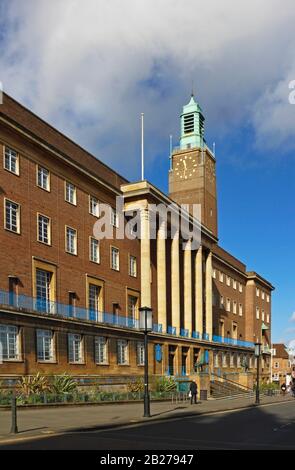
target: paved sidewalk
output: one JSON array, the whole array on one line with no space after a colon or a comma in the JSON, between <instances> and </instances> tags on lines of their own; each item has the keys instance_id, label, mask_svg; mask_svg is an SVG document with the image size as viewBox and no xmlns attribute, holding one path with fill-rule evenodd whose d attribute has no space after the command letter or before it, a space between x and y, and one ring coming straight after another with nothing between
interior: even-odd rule
<instances>
[{"instance_id":1,"label":"paved sidewalk","mask_svg":"<svg viewBox=\"0 0 295 470\"><path fill-rule=\"evenodd\" d=\"M102 405L96 405L46 408L38 409L18 409L18 425L19 433L16 435L9 434L11 423L11 414L9 410L0 410L0 446L2 441L29 438L33 439L43 437L49 434L58 434L66 432L83 431L91 429L104 429L144 422L172 419L188 416L194 416L200 414L231 410L250 407L254 406L255 397L250 398L227 399L217 400L210 400L201 402L196 405L191 405L186 402L177 403L165 402L151 402L151 418L143 418L143 403L137 403ZM269 404L282 403L295 400L290 397L277 396L275 397L261 397L261 405Z\"/></svg>"}]
</instances>

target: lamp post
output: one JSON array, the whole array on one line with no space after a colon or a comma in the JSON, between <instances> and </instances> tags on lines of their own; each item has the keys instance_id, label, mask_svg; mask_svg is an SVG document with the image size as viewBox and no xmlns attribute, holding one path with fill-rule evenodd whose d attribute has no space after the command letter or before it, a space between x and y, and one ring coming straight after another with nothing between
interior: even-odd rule
<instances>
[{"instance_id":1,"label":"lamp post","mask_svg":"<svg viewBox=\"0 0 295 470\"><path fill-rule=\"evenodd\" d=\"M256 399L255 404L259 404L260 403L260 399L259 380L259 375L260 363L261 347L261 343L257 342L256 344L255 342L255 353L254 353L257 360L257 368L256 387Z\"/></svg>"},{"instance_id":2,"label":"lamp post","mask_svg":"<svg viewBox=\"0 0 295 470\"><path fill-rule=\"evenodd\" d=\"M144 335L144 368L145 366L144 375L144 417L150 417L150 404L148 384L148 334L152 329L152 309L149 307L140 307L139 310L139 328L143 331Z\"/></svg>"}]
</instances>

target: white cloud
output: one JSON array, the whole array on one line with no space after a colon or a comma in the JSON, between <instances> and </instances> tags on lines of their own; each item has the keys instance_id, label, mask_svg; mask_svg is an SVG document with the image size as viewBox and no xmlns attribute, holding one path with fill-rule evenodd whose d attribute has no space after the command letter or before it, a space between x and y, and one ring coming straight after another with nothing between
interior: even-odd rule
<instances>
[{"instance_id":1,"label":"white cloud","mask_svg":"<svg viewBox=\"0 0 295 470\"><path fill-rule=\"evenodd\" d=\"M295 63L293 56L295 37L292 32L295 16L292 0L285 0L283 9L280 0L267 0L240 2L233 0L216 1L186 0L93 0L50 0L11 0L2 2L0 25L5 28L4 40L0 45L0 79L9 93L21 100L84 146L131 177L138 175L139 131L139 116L142 111L146 113L147 158L152 159L168 147L168 134L178 135L178 117L181 107L188 98L192 78L208 119L208 125L218 133L226 133L239 123L255 124L257 144L267 147L289 142L294 133L293 125L295 108L288 103L288 81L295 78ZM128 160L128 170L124 168Z\"/></svg>"}]
</instances>

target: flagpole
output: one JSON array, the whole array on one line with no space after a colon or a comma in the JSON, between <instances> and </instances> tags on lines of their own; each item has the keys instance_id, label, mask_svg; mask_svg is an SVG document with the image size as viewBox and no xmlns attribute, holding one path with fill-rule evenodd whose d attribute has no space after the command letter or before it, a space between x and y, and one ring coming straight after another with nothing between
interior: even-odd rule
<instances>
[{"instance_id":1,"label":"flagpole","mask_svg":"<svg viewBox=\"0 0 295 470\"><path fill-rule=\"evenodd\" d=\"M141 176L142 182L144 179L144 113L141 113Z\"/></svg>"},{"instance_id":2,"label":"flagpole","mask_svg":"<svg viewBox=\"0 0 295 470\"><path fill-rule=\"evenodd\" d=\"M171 134L170 136L170 170L172 170L172 140L173 136Z\"/></svg>"}]
</instances>

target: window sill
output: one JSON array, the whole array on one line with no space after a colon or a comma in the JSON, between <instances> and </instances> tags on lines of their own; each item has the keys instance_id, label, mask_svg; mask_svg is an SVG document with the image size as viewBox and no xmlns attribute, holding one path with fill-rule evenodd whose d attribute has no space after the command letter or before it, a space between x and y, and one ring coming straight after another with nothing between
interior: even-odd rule
<instances>
[{"instance_id":1,"label":"window sill","mask_svg":"<svg viewBox=\"0 0 295 470\"><path fill-rule=\"evenodd\" d=\"M38 363L43 364L56 364L59 363L55 360L37 360Z\"/></svg>"},{"instance_id":2,"label":"window sill","mask_svg":"<svg viewBox=\"0 0 295 470\"><path fill-rule=\"evenodd\" d=\"M130 367L130 366L129 362L128 364L117 364L118 366L123 367Z\"/></svg>"},{"instance_id":3,"label":"window sill","mask_svg":"<svg viewBox=\"0 0 295 470\"><path fill-rule=\"evenodd\" d=\"M108 363L96 363L98 362L94 363L98 366L110 366L110 364Z\"/></svg>"},{"instance_id":4,"label":"window sill","mask_svg":"<svg viewBox=\"0 0 295 470\"><path fill-rule=\"evenodd\" d=\"M22 363L25 361L22 359L2 359L2 363Z\"/></svg>"},{"instance_id":5,"label":"window sill","mask_svg":"<svg viewBox=\"0 0 295 470\"><path fill-rule=\"evenodd\" d=\"M69 362L70 365L84 365L85 367L86 363L87 362Z\"/></svg>"}]
</instances>

